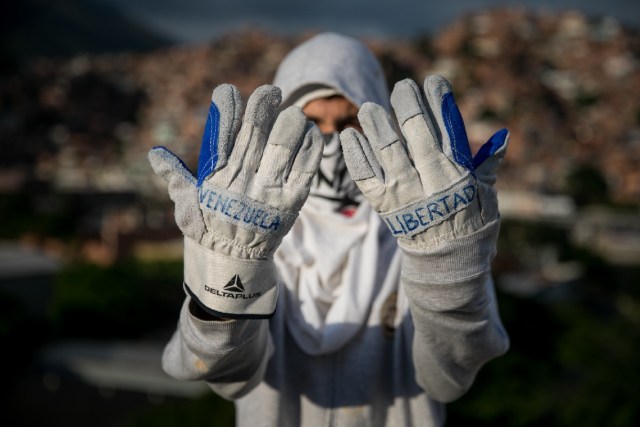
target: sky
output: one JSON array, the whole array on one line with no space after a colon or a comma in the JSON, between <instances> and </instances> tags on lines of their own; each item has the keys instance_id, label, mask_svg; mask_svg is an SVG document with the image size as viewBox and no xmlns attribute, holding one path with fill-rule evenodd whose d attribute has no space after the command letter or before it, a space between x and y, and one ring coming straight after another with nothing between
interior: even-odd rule
<instances>
[{"instance_id":1,"label":"sky","mask_svg":"<svg viewBox=\"0 0 640 427\"><path fill-rule=\"evenodd\" d=\"M156 31L178 42L201 42L208 41L233 29L250 26L287 33L293 33L308 30L333 30L353 35L385 37L409 37L420 34L431 34L450 23L460 14L489 7L503 6L524 7L537 10L554 11L573 9L581 10L589 15L613 17L622 23L640 28L640 0L523 0L517 1L495 0L323 0L319 1L265 0L93 0L114 4L130 16Z\"/></svg>"}]
</instances>

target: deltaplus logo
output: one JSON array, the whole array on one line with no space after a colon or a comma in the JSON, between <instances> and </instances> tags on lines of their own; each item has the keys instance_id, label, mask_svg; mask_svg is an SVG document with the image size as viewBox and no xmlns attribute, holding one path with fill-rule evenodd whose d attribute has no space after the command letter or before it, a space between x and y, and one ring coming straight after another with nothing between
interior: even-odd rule
<instances>
[{"instance_id":1,"label":"deltaplus logo","mask_svg":"<svg viewBox=\"0 0 640 427\"><path fill-rule=\"evenodd\" d=\"M227 283L222 290L215 289L205 285L205 291L218 296L226 298L239 299L252 299L261 296L261 292L257 292L249 294L246 293L244 286L239 276L236 273Z\"/></svg>"}]
</instances>

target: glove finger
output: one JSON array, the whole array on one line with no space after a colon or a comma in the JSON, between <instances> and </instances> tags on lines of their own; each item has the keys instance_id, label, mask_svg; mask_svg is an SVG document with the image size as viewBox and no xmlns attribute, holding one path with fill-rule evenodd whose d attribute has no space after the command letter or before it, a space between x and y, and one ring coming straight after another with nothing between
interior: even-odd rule
<instances>
[{"instance_id":1,"label":"glove finger","mask_svg":"<svg viewBox=\"0 0 640 427\"><path fill-rule=\"evenodd\" d=\"M444 77L437 75L426 77L424 84L425 93L430 108L434 115L439 127L442 131L442 149L445 155L454 163L468 170L472 170L473 166L473 160L463 120L454 98L450 84Z\"/></svg>"},{"instance_id":2,"label":"glove finger","mask_svg":"<svg viewBox=\"0 0 640 427\"><path fill-rule=\"evenodd\" d=\"M415 162L419 162L421 158L428 157L434 148L441 152L440 139L436 129L433 124L434 120L433 114L425 103L424 97L422 92L416 83L410 79L405 79L396 83L392 92L390 101L402 130L407 140L407 146Z\"/></svg>"},{"instance_id":3,"label":"glove finger","mask_svg":"<svg viewBox=\"0 0 640 427\"><path fill-rule=\"evenodd\" d=\"M441 143L442 139L433 113L425 102L422 92L414 81L406 79L395 84L391 97L391 102L404 135L407 141L407 147L426 193L431 194L440 190L450 182L456 180L459 174L457 170L451 168L451 163L443 154Z\"/></svg>"},{"instance_id":4,"label":"glove finger","mask_svg":"<svg viewBox=\"0 0 640 427\"><path fill-rule=\"evenodd\" d=\"M242 109L242 103L239 92L235 86L228 84L222 84L214 89L203 136L199 157L198 170L198 186L213 173L225 166L233 146L238 128L240 124Z\"/></svg>"},{"instance_id":5,"label":"glove finger","mask_svg":"<svg viewBox=\"0 0 640 427\"><path fill-rule=\"evenodd\" d=\"M508 143L509 137L509 133L507 129L501 129L492 136L479 150L473 160L474 167L476 176L482 181L488 184L493 185L496 179L495 174L496 169L504 157Z\"/></svg>"},{"instance_id":6,"label":"glove finger","mask_svg":"<svg viewBox=\"0 0 640 427\"><path fill-rule=\"evenodd\" d=\"M396 179L407 174L415 173L414 168L410 161L406 150L395 130L388 114L383 107L367 101L360 109L358 116L361 125L367 140L370 144L373 152L384 173L385 181L392 179Z\"/></svg>"},{"instance_id":7,"label":"glove finger","mask_svg":"<svg viewBox=\"0 0 640 427\"><path fill-rule=\"evenodd\" d=\"M375 207L376 199L374 195L382 194L384 186L381 168L371 150L369 146L369 142L364 135L352 128L348 128L340 133L340 140L345 161L348 170L351 177L362 192L371 202Z\"/></svg>"},{"instance_id":8,"label":"glove finger","mask_svg":"<svg viewBox=\"0 0 640 427\"><path fill-rule=\"evenodd\" d=\"M256 178L257 188L266 188L281 187L286 179L292 165L292 158L298 147L305 132L307 121L300 108L291 106L281 112L276 120L269 137L257 173Z\"/></svg>"},{"instance_id":9,"label":"glove finger","mask_svg":"<svg viewBox=\"0 0 640 427\"><path fill-rule=\"evenodd\" d=\"M187 181L192 185L196 185L196 179L182 160L165 147L157 146L150 150L147 157L155 173L167 182L178 179Z\"/></svg>"},{"instance_id":10,"label":"glove finger","mask_svg":"<svg viewBox=\"0 0 640 427\"><path fill-rule=\"evenodd\" d=\"M376 177L375 169L372 163L378 163L374 156L369 157L364 150L364 146L369 147L369 143L363 135L353 128L347 128L340 133L340 139L343 155L351 177L355 182ZM382 182L384 177L377 176ZM378 169L381 170L379 165L377 165ZM373 152L370 150L370 156Z\"/></svg>"},{"instance_id":11,"label":"glove finger","mask_svg":"<svg viewBox=\"0 0 640 427\"><path fill-rule=\"evenodd\" d=\"M317 170L322 157L323 147L323 138L317 126L312 122L307 122L305 134L302 142L296 154L291 168L291 172L306 173L315 174Z\"/></svg>"},{"instance_id":12,"label":"glove finger","mask_svg":"<svg viewBox=\"0 0 640 427\"><path fill-rule=\"evenodd\" d=\"M293 161L290 172L285 183L287 190L286 194L294 195L294 198L300 202L295 208L301 207L309 193L311 182L318 169L322 157L323 149L323 138L317 126L311 122L307 122L306 128L306 132Z\"/></svg>"},{"instance_id":13,"label":"glove finger","mask_svg":"<svg viewBox=\"0 0 640 427\"><path fill-rule=\"evenodd\" d=\"M181 231L187 236L199 242L205 231L205 226L199 206L199 202L198 193L196 185L196 179L183 162L169 150L163 147L154 147L148 154L148 159L155 173L168 182L168 190L170 198L175 202L175 214L176 222Z\"/></svg>"},{"instance_id":14,"label":"glove finger","mask_svg":"<svg viewBox=\"0 0 640 427\"><path fill-rule=\"evenodd\" d=\"M275 117L282 98L281 91L278 87L271 85L264 85L257 88L253 93L247 102L247 106L244 117L244 122L250 122L258 129L267 134L272 124Z\"/></svg>"},{"instance_id":15,"label":"glove finger","mask_svg":"<svg viewBox=\"0 0 640 427\"><path fill-rule=\"evenodd\" d=\"M254 175L258 167L270 128L277 113L281 100L281 92L279 88L269 85L263 85L256 89L248 100L242 124L232 151L229 156L227 166L216 175L216 183L226 187L232 186L234 190L241 193L245 191L248 184Z\"/></svg>"}]
</instances>

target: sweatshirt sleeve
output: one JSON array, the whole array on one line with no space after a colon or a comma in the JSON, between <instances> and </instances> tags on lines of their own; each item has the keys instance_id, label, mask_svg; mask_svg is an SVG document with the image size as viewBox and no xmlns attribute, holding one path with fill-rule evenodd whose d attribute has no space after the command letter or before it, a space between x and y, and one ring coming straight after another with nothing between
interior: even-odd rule
<instances>
[{"instance_id":1,"label":"sweatshirt sleeve","mask_svg":"<svg viewBox=\"0 0 640 427\"><path fill-rule=\"evenodd\" d=\"M479 369L488 361L507 352L509 345L509 338L500 320L491 276L490 265L494 255L500 220L495 220L472 234L452 240L441 241L430 247L417 250L403 248L403 261L401 275L407 295L415 329L412 351L417 381L430 397L441 402L450 402L462 396L471 386Z\"/></svg>"},{"instance_id":2,"label":"sweatshirt sleeve","mask_svg":"<svg viewBox=\"0 0 640 427\"><path fill-rule=\"evenodd\" d=\"M187 297L181 309L178 327L164 349L162 360L163 369L169 375L180 380L205 380L212 390L224 398L231 400L242 397L258 385L263 378L272 349L268 320L238 320L216 321L201 320L193 315L189 308L191 298Z\"/></svg>"}]
</instances>

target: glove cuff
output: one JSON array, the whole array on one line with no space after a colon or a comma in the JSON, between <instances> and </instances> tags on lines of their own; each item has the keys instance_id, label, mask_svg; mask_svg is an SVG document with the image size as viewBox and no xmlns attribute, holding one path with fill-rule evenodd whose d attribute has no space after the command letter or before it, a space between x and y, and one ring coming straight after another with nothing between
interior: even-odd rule
<instances>
[{"instance_id":1,"label":"glove cuff","mask_svg":"<svg viewBox=\"0 0 640 427\"><path fill-rule=\"evenodd\" d=\"M184 283L185 291L206 311L217 316L229 318L270 318L274 314L278 295L278 290L275 267L272 259L259 260L255 259L242 259L224 255L206 248L186 236L184 242Z\"/></svg>"},{"instance_id":2,"label":"glove cuff","mask_svg":"<svg viewBox=\"0 0 640 427\"><path fill-rule=\"evenodd\" d=\"M492 261L496 253L496 243L501 221L496 219L475 232L471 234L451 240L443 240L428 248L417 248L408 246L399 241L399 245L403 253L402 270L402 277L411 281L446 284L451 283L456 283L477 277L490 271Z\"/></svg>"}]
</instances>

